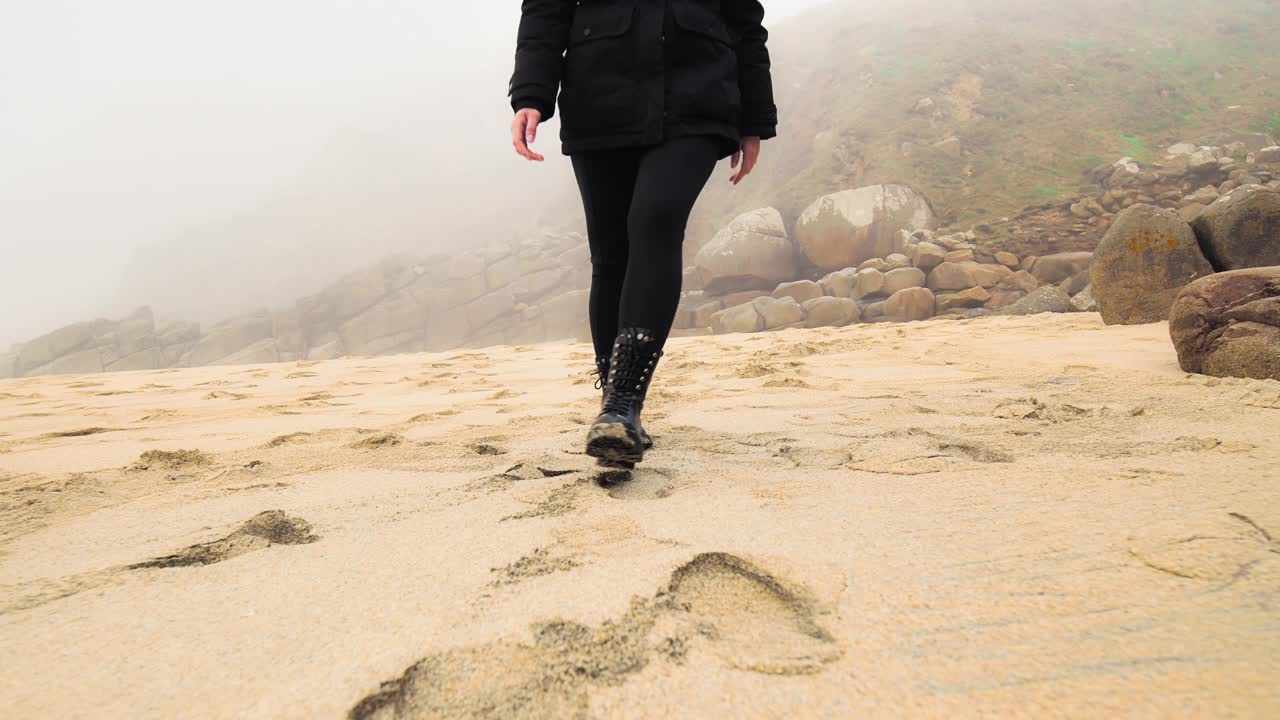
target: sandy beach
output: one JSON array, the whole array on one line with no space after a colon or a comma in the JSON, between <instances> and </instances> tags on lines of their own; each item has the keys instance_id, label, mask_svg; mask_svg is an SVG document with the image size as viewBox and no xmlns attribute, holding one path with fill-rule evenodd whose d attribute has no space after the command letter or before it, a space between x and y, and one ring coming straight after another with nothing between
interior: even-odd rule
<instances>
[{"instance_id":1,"label":"sandy beach","mask_svg":"<svg viewBox=\"0 0 1280 720\"><path fill-rule=\"evenodd\" d=\"M780 717L1280 717L1280 382L1192 376L1179 370L1166 323L1106 327L1095 312L885 324L670 339L644 410L655 446L632 473L599 467L581 449L599 402L589 345L568 343L293 363L34 378L0 382L0 713L9 718Z\"/></svg>"}]
</instances>

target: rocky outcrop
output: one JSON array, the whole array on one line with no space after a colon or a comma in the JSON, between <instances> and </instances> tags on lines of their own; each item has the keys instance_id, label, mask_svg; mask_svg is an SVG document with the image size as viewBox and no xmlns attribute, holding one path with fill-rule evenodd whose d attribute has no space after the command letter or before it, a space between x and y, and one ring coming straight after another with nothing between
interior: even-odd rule
<instances>
[{"instance_id":1,"label":"rocky outcrop","mask_svg":"<svg viewBox=\"0 0 1280 720\"><path fill-rule=\"evenodd\" d=\"M694 264L701 276L701 289L717 294L749 289L771 288L781 282L795 278L797 262L795 247L787 236L781 215L774 208L764 208L740 215L721 230L705 245L700 248L694 259Z\"/></svg>"},{"instance_id":2,"label":"rocky outcrop","mask_svg":"<svg viewBox=\"0 0 1280 720\"><path fill-rule=\"evenodd\" d=\"M1213 274L1214 270L1201 251L1192 228L1173 211L1141 203L1127 209L1118 216L1098 246L1090 270L1090 285L1100 313L1107 324L1138 324L1166 320L1175 297L1182 288L1196 279Z\"/></svg>"},{"instance_id":3,"label":"rocky outcrop","mask_svg":"<svg viewBox=\"0 0 1280 720\"><path fill-rule=\"evenodd\" d=\"M1280 380L1280 266L1227 271L1199 279L1183 288L1178 295L1169 314L1169 331L1183 371L1223 377L1241 377Z\"/></svg>"},{"instance_id":4,"label":"rocky outcrop","mask_svg":"<svg viewBox=\"0 0 1280 720\"><path fill-rule=\"evenodd\" d=\"M1280 191L1258 185L1247 185L1232 190L1213 200L1196 218L1193 226L1206 257L1218 271L1280 265Z\"/></svg>"},{"instance_id":5,"label":"rocky outcrop","mask_svg":"<svg viewBox=\"0 0 1280 720\"><path fill-rule=\"evenodd\" d=\"M882 258L901 249L902 230L911 231L932 228L935 223L934 213L925 198L908 187L897 185L876 185L836 193L819 198L806 209L796 221L795 238L797 247L812 265L823 270L833 270L854 266L869 258Z\"/></svg>"}]
</instances>

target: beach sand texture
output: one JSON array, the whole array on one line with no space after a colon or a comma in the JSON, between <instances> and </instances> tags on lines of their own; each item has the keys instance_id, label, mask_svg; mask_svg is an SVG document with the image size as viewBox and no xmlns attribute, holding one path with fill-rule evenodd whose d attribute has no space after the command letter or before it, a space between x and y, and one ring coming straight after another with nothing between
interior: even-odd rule
<instances>
[{"instance_id":1,"label":"beach sand texture","mask_svg":"<svg viewBox=\"0 0 1280 720\"><path fill-rule=\"evenodd\" d=\"M921 322L670 339L644 413L656 446L632 473L599 467L581 449L598 404L590 345L567 343L299 363L33 378L0 382L0 705L10 718L785 717L1280 717L1280 382L1193 376L1179 370L1166 325L1104 326L1096 312Z\"/></svg>"}]
</instances>

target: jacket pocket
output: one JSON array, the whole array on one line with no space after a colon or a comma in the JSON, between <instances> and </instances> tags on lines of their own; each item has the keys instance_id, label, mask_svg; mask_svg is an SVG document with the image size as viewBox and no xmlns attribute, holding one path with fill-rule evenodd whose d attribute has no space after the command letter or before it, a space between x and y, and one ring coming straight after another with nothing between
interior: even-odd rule
<instances>
[{"instance_id":1,"label":"jacket pocket","mask_svg":"<svg viewBox=\"0 0 1280 720\"><path fill-rule=\"evenodd\" d=\"M572 47L597 40L623 35L630 29L635 7L635 0L594 0L578 5L575 10L571 26L569 46Z\"/></svg>"},{"instance_id":2,"label":"jacket pocket","mask_svg":"<svg viewBox=\"0 0 1280 720\"><path fill-rule=\"evenodd\" d=\"M686 3L676 2L671 7L676 24L686 31L701 35L729 46L733 44L729 30L723 19L716 13L696 5Z\"/></svg>"}]
</instances>

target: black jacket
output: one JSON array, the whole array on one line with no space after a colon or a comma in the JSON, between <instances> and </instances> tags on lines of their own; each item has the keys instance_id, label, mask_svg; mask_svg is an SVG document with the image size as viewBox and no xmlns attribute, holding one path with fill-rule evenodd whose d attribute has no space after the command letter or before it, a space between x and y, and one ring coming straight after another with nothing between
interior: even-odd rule
<instances>
[{"instance_id":1,"label":"black jacket","mask_svg":"<svg viewBox=\"0 0 1280 720\"><path fill-rule=\"evenodd\" d=\"M722 158L734 152L743 136L774 137L776 121L762 4L756 0L523 0L513 74L509 86L512 109L537 108L545 121L553 116L558 90L563 154L586 150L655 143L674 135L708 133L722 139Z\"/></svg>"}]
</instances>

